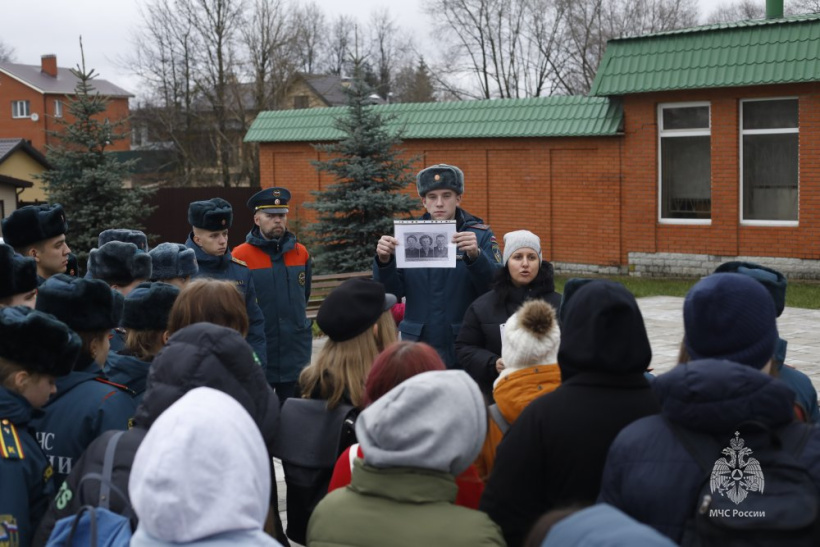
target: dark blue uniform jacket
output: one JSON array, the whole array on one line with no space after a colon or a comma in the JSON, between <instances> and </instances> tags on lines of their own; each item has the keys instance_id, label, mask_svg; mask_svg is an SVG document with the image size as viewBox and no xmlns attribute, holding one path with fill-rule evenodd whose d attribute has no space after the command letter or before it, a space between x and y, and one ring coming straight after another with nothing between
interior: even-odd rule
<instances>
[{"instance_id":1,"label":"dark blue uniform jacket","mask_svg":"<svg viewBox=\"0 0 820 547\"><path fill-rule=\"evenodd\" d=\"M108 358L106 365L105 374L108 378L112 382L126 386L132 394L136 407L141 402L146 388L147 377L150 366L150 362L143 361L133 356L118 352L110 352Z\"/></svg>"},{"instance_id":2,"label":"dark blue uniform jacket","mask_svg":"<svg viewBox=\"0 0 820 547\"><path fill-rule=\"evenodd\" d=\"M234 260L229 249L223 256L213 256L206 253L197 245L193 241L190 234L185 246L194 250L199 269L196 277L212 278L234 282L245 297L246 307L250 325L246 340L253 349L262 365L266 366L267 352L265 333L265 320L258 303L255 288L251 274L247 266Z\"/></svg>"},{"instance_id":3,"label":"dark blue uniform jacket","mask_svg":"<svg viewBox=\"0 0 820 547\"><path fill-rule=\"evenodd\" d=\"M38 523L54 493L54 484L52 476L52 469L35 438L35 432L28 426L32 416L37 412L23 397L0 386L0 461L0 545L13 545L28 546Z\"/></svg>"}]
</instances>

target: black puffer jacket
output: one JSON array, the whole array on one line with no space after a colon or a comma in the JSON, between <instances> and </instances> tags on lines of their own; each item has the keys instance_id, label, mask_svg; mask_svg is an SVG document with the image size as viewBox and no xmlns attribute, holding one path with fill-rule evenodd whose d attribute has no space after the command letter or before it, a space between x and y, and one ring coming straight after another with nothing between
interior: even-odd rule
<instances>
[{"instance_id":1,"label":"black puffer jacket","mask_svg":"<svg viewBox=\"0 0 820 547\"><path fill-rule=\"evenodd\" d=\"M478 384L488 401L492 401L493 383L498 376L495 364L501 355L501 334L500 327L528 299L542 299L558 310L561 302L561 294L555 291L553 267L551 263L543 260L538 274L529 285L522 287L514 287L505 268L499 272L493 289L476 299L465 312L461 329L455 343L455 348L458 366L466 371Z\"/></svg>"},{"instance_id":2,"label":"black puffer jacket","mask_svg":"<svg viewBox=\"0 0 820 547\"><path fill-rule=\"evenodd\" d=\"M236 399L248 412L258 425L266 445L270 451L278 427L279 407L278 398L267 383L263 369L254 360L251 348L236 331L208 323L197 323L175 333L154 360L149 373L145 396L136 413L134 427L124 434L117 447L112 478L114 485L127 495L130 472L135 454L147 431L160 415L187 392L198 387L210 387L224 392ZM79 481L88 472L101 472L105 449L113 431L100 436L89 447L74 467L49 508L38 530L32 545L45 545L57 519L76 513L82 505L99 505L99 482L87 480L80 488ZM275 478L272 474L272 490L271 503L276 515L277 539L287 545L279 520ZM116 495L112 495L110 510L128 515L128 504ZM136 529L137 517L130 513L132 529Z\"/></svg>"}]
</instances>

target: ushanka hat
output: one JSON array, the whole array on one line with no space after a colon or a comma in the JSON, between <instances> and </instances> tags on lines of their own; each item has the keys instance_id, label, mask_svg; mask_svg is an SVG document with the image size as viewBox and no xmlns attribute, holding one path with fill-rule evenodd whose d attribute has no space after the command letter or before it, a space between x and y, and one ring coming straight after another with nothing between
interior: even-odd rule
<instances>
[{"instance_id":1,"label":"ushanka hat","mask_svg":"<svg viewBox=\"0 0 820 547\"><path fill-rule=\"evenodd\" d=\"M197 201L190 203L188 211L188 221L191 226L209 231L219 231L228 229L232 226L233 214L231 204L224 199L216 197L209 200L201 201Z\"/></svg>"},{"instance_id":2,"label":"ushanka hat","mask_svg":"<svg viewBox=\"0 0 820 547\"><path fill-rule=\"evenodd\" d=\"M96 249L92 249L89 256L88 267L89 272L94 279L100 279L110 282L119 282L128 284L138 279L147 280L151 278L152 272L152 260L149 254L139 249L136 244L119 241L111 241Z\"/></svg>"},{"instance_id":3,"label":"ushanka hat","mask_svg":"<svg viewBox=\"0 0 820 547\"><path fill-rule=\"evenodd\" d=\"M141 283L125 297L123 314L121 324L122 328L138 330L166 330L170 311L180 291L177 287L166 283L156 282L152 283Z\"/></svg>"},{"instance_id":4,"label":"ushanka hat","mask_svg":"<svg viewBox=\"0 0 820 547\"><path fill-rule=\"evenodd\" d=\"M445 189L453 190L459 195L463 194L464 190L464 176L462 171L457 167L445 164L438 164L426 168L420 171L417 175L417 188L419 196L423 197L429 192L434 190Z\"/></svg>"},{"instance_id":5,"label":"ushanka hat","mask_svg":"<svg viewBox=\"0 0 820 547\"><path fill-rule=\"evenodd\" d=\"M375 281L366 279L352 279L344 282L331 292L322 303L317 314L316 321L321 330L333 341L340 342L354 338L374 325L384 311L390 310L397 300L394 295L386 293L383 285Z\"/></svg>"},{"instance_id":6,"label":"ushanka hat","mask_svg":"<svg viewBox=\"0 0 820 547\"><path fill-rule=\"evenodd\" d=\"M15 253L12 247L4 244L0 244L0 298L4 298L31 291L37 287L37 274L36 261L32 258L24 257Z\"/></svg>"},{"instance_id":7,"label":"ushanka hat","mask_svg":"<svg viewBox=\"0 0 820 547\"><path fill-rule=\"evenodd\" d=\"M65 324L53 316L24 306L0 308L0 356L22 367L29 372L57 376L67 375L71 371L78 356L82 345L81 338Z\"/></svg>"},{"instance_id":8,"label":"ushanka hat","mask_svg":"<svg viewBox=\"0 0 820 547\"><path fill-rule=\"evenodd\" d=\"M16 210L8 217L2 220L2 230L5 243L17 249L23 248L38 242L67 233L68 226L63 208L60 204L49 205L43 204L41 205L29 205Z\"/></svg>"},{"instance_id":9,"label":"ushanka hat","mask_svg":"<svg viewBox=\"0 0 820 547\"><path fill-rule=\"evenodd\" d=\"M777 317L781 315L785 307L785 301L787 286L787 281L784 275L779 271L751 262L732 261L720 265L715 271L715 273L736 273L746 275L760 282L769 292L774 300Z\"/></svg>"},{"instance_id":10,"label":"ushanka hat","mask_svg":"<svg viewBox=\"0 0 820 547\"><path fill-rule=\"evenodd\" d=\"M103 280L75 278L61 273L47 279L39 288L36 309L53 315L77 332L86 332L107 330L119 325L123 308L123 298L121 294L113 290Z\"/></svg>"},{"instance_id":11,"label":"ushanka hat","mask_svg":"<svg viewBox=\"0 0 820 547\"><path fill-rule=\"evenodd\" d=\"M152 280L165 280L193 276L198 273L198 266L195 255L195 251L182 244L165 242L158 245L148 253L151 258L152 264Z\"/></svg>"},{"instance_id":12,"label":"ushanka hat","mask_svg":"<svg viewBox=\"0 0 820 547\"><path fill-rule=\"evenodd\" d=\"M704 278L692 287L685 297L683 310L685 334L684 341L685 349L692 360L711 358L727 360L761 369L766 365L773 356L778 338L774 300L761 283L746 275L731 273L717 273Z\"/></svg>"},{"instance_id":13,"label":"ushanka hat","mask_svg":"<svg viewBox=\"0 0 820 547\"><path fill-rule=\"evenodd\" d=\"M105 230L98 235L98 248L112 241L117 241L135 244L142 251L148 252L148 243L146 234L139 230L114 228Z\"/></svg>"}]
</instances>

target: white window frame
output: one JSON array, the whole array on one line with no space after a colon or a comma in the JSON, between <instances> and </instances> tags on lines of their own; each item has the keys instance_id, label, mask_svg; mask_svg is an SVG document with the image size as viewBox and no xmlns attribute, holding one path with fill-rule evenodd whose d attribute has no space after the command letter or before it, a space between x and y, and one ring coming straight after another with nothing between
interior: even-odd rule
<instances>
[{"instance_id":1,"label":"white window frame","mask_svg":"<svg viewBox=\"0 0 820 547\"><path fill-rule=\"evenodd\" d=\"M682 225L711 225L713 211L710 209L710 219L677 219L663 218L662 213L663 205L662 186L662 139L667 138L699 136L709 136L711 144L711 103L707 101L659 103L657 107L657 172L657 218L659 224ZM709 129L687 129L665 130L663 126L663 109L672 108L701 107L707 106L709 110ZM710 190L712 180L710 176Z\"/></svg>"},{"instance_id":2,"label":"white window frame","mask_svg":"<svg viewBox=\"0 0 820 547\"><path fill-rule=\"evenodd\" d=\"M740 101L739 117L738 121L739 129L739 179L738 183L739 193L739 223L744 226L762 226L795 227L799 226L800 210L800 194L801 190L800 175L800 151L799 136L800 122L799 113L800 105L798 96L787 96L785 97L777 97L746 99ZM744 174L743 167L744 153L743 139L744 135L771 135L774 134L798 134L798 220L745 220L743 206L743 189ZM779 100L798 100L798 128L743 130L743 107L746 102L753 102L776 101Z\"/></svg>"},{"instance_id":3,"label":"white window frame","mask_svg":"<svg viewBox=\"0 0 820 547\"><path fill-rule=\"evenodd\" d=\"M12 119L21 119L30 118L30 101L26 100L16 100L12 102ZM20 115L20 106L24 106L25 114Z\"/></svg>"},{"instance_id":4,"label":"white window frame","mask_svg":"<svg viewBox=\"0 0 820 547\"><path fill-rule=\"evenodd\" d=\"M54 117L57 118L62 118L63 116L63 104L61 100L55 98L54 103Z\"/></svg>"}]
</instances>

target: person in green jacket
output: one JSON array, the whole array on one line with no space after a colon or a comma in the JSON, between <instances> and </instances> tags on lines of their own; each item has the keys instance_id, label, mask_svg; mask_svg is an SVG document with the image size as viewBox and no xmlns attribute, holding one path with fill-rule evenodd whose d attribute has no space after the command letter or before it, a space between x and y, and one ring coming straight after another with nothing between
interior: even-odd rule
<instances>
[{"instance_id":1,"label":"person in green jacket","mask_svg":"<svg viewBox=\"0 0 820 547\"><path fill-rule=\"evenodd\" d=\"M427 545L468 546L505 546L500 528L484 513L455 505L457 486L454 477L465 471L478 455L485 437L487 420L484 399L476 383L462 370L423 372L401 383L362 412L356 423L356 431L364 456L354 461L351 484L328 494L317 506L308 524L307 547L352 546L365 547L390 545L394 547Z\"/></svg>"}]
</instances>

